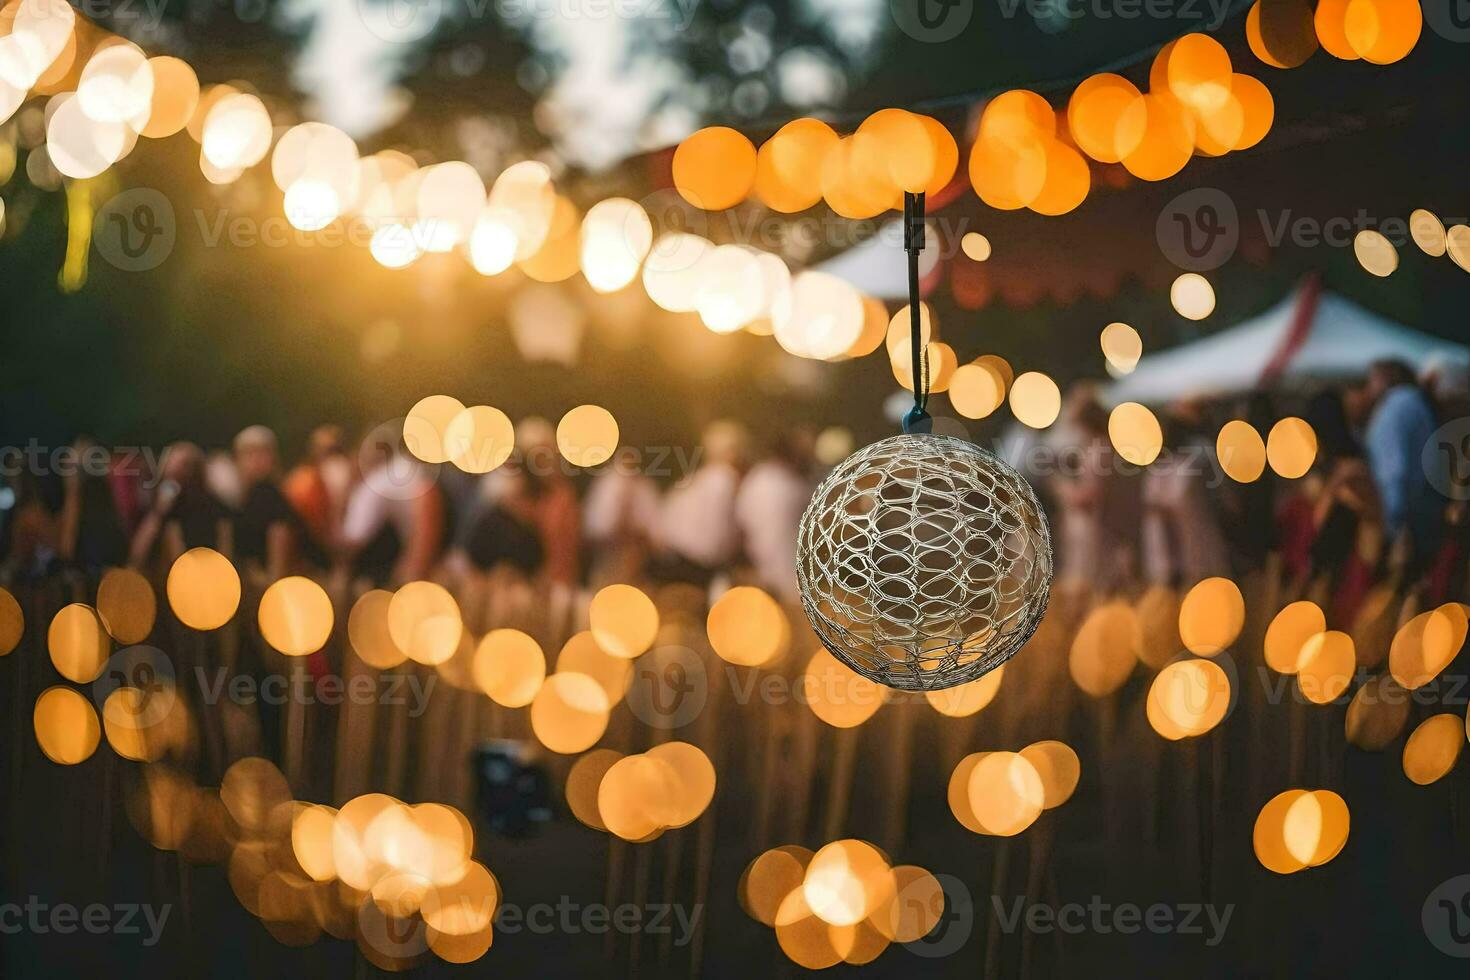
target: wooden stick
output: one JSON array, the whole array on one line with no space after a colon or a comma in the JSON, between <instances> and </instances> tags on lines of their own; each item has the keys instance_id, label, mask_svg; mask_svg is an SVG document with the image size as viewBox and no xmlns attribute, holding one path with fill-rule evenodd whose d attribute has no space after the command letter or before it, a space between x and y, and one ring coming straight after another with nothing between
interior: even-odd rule
<instances>
[{"instance_id":1,"label":"wooden stick","mask_svg":"<svg viewBox=\"0 0 1470 980\"><path fill-rule=\"evenodd\" d=\"M384 706L388 722L385 771L383 777L387 792L396 796L405 795L407 749L408 707L406 701Z\"/></svg>"},{"instance_id":2,"label":"wooden stick","mask_svg":"<svg viewBox=\"0 0 1470 980\"><path fill-rule=\"evenodd\" d=\"M757 781L755 814L751 824L748 845L751 853L759 853L769 846L771 815L780 774L777 761L782 751L780 744L782 731L781 718L769 705L760 704L757 708L761 733L760 751L761 757L760 775Z\"/></svg>"},{"instance_id":3,"label":"wooden stick","mask_svg":"<svg viewBox=\"0 0 1470 980\"><path fill-rule=\"evenodd\" d=\"M1293 785L1300 785L1305 765L1306 743L1305 729L1307 720L1305 715L1306 707L1302 700L1293 693L1290 699L1289 710L1289 721L1288 784Z\"/></svg>"},{"instance_id":4,"label":"wooden stick","mask_svg":"<svg viewBox=\"0 0 1470 980\"><path fill-rule=\"evenodd\" d=\"M652 846L634 844L635 860L633 903L640 910L646 908ZM639 967L642 933L641 929L633 929L629 935L628 976L633 979L642 975Z\"/></svg>"},{"instance_id":5,"label":"wooden stick","mask_svg":"<svg viewBox=\"0 0 1470 980\"><path fill-rule=\"evenodd\" d=\"M185 949L184 960L192 973L195 949L194 934L191 925L191 901L188 865L180 852L175 851L179 883L178 889L183 921Z\"/></svg>"},{"instance_id":6,"label":"wooden stick","mask_svg":"<svg viewBox=\"0 0 1470 980\"><path fill-rule=\"evenodd\" d=\"M690 980L701 976L705 928L709 917L706 913L708 909L709 886L715 838L716 809L712 806L699 821L698 856L694 911L699 912L690 953Z\"/></svg>"},{"instance_id":7,"label":"wooden stick","mask_svg":"<svg viewBox=\"0 0 1470 980\"><path fill-rule=\"evenodd\" d=\"M298 795L304 792L305 738L306 715L305 690L307 679L305 657L290 657L288 666L290 671L284 752L287 781Z\"/></svg>"},{"instance_id":8,"label":"wooden stick","mask_svg":"<svg viewBox=\"0 0 1470 980\"><path fill-rule=\"evenodd\" d=\"M1117 726L1117 696L1115 692L1096 701L1097 739L1099 763L1098 780L1104 838L1108 845L1106 850L1109 855L1117 855L1116 843L1119 823L1115 809L1117 802L1117 788L1115 779L1110 778Z\"/></svg>"},{"instance_id":9,"label":"wooden stick","mask_svg":"<svg viewBox=\"0 0 1470 980\"><path fill-rule=\"evenodd\" d=\"M1055 819L1048 819L1044 814L1028 842L1026 898L1025 906L1029 907L1039 899L1044 875L1048 869L1055 836ZM1034 936L1031 930L1027 929L1022 933L1019 977L1024 980L1030 976L1031 954Z\"/></svg>"},{"instance_id":10,"label":"wooden stick","mask_svg":"<svg viewBox=\"0 0 1470 980\"><path fill-rule=\"evenodd\" d=\"M906 697L887 707L893 717L891 738L886 747L890 762L890 777L886 792L885 839L890 854L896 854L901 850L906 833L906 822L911 773L911 751L916 705Z\"/></svg>"},{"instance_id":11,"label":"wooden stick","mask_svg":"<svg viewBox=\"0 0 1470 980\"><path fill-rule=\"evenodd\" d=\"M987 980L993 980L999 972L1002 940L1000 933L998 916L992 915L989 919L984 955L984 975ZM1008 875L1008 867L1013 838L1008 837L1000 839L996 852L990 894L1003 899L1005 885Z\"/></svg>"},{"instance_id":12,"label":"wooden stick","mask_svg":"<svg viewBox=\"0 0 1470 980\"><path fill-rule=\"evenodd\" d=\"M607 833L607 870L604 891L604 903L609 910L616 907L621 888L625 849L628 845L615 835ZM618 930L610 929L604 934L603 951L604 959L610 959L615 955L617 942Z\"/></svg>"},{"instance_id":13,"label":"wooden stick","mask_svg":"<svg viewBox=\"0 0 1470 980\"><path fill-rule=\"evenodd\" d=\"M99 805L98 855L97 860L98 877L105 894L112 839L112 801L115 779L116 756L109 751L101 761L103 772L103 782L101 798Z\"/></svg>"},{"instance_id":14,"label":"wooden stick","mask_svg":"<svg viewBox=\"0 0 1470 980\"><path fill-rule=\"evenodd\" d=\"M375 717L378 707L376 697L362 702L346 693L338 715L337 736L333 785L334 804L339 807L366 790L369 783ZM362 662L350 648L343 655L344 692L350 692L355 688L357 676L372 676L376 682L377 672Z\"/></svg>"},{"instance_id":15,"label":"wooden stick","mask_svg":"<svg viewBox=\"0 0 1470 980\"><path fill-rule=\"evenodd\" d=\"M200 727L203 731L209 765L210 783L218 783L233 757L228 744L224 714L227 709L225 704L220 699L210 704L203 704L201 695L196 702L199 706ZM208 642L205 637L180 625L176 633L178 648L187 660L186 667L192 670L207 670L205 652ZM225 672L226 684L233 675L234 666L221 664L218 669ZM190 688L190 694L203 694L195 688Z\"/></svg>"},{"instance_id":16,"label":"wooden stick","mask_svg":"<svg viewBox=\"0 0 1470 980\"><path fill-rule=\"evenodd\" d=\"M12 741L12 787L10 801L18 801L21 796L26 744L30 739L33 711L27 709L30 702L27 665L31 657L39 657L43 648L40 638L45 633L40 627L44 609L40 595L33 594L27 628L17 649L5 659L14 661L13 710L14 734ZM18 831L22 806L10 806L16 822L14 830ZM11 841L20 841L21 835L14 831L10 836Z\"/></svg>"},{"instance_id":17,"label":"wooden stick","mask_svg":"<svg viewBox=\"0 0 1470 980\"><path fill-rule=\"evenodd\" d=\"M685 836L680 830L665 834L663 839L665 855L661 893L663 903L671 909L677 903L678 879ZM661 974L667 970L672 948L673 930L665 930L662 934L659 946L659 966Z\"/></svg>"},{"instance_id":18,"label":"wooden stick","mask_svg":"<svg viewBox=\"0 0 1470 980\"><path fill-rule=\"evenodd\" d=\"M705 930L708 919L707 911L719 803L721 799L720 786L717 782L716 792L704 815L697 822L699 827L696 848L695 910L699 912L690 949L690 978L696 978L701 975ZM716 661L712 651L705 649L700 651L705 660L710 689L709 696L701 723L702 742L718 769L729 755L723 750L727 742L716 737L725 705L724 676L709 666Z\"/></svg>"},{"instance_id":19,"label":"wooden stick","mask_svg":"<svg viewBox=\"0 0 1470 980\"><path fill-rule=\"evenodd\" d=\"M784 837L788 840L799 841L806 838L810 820L812 785L815 775L815 762L821 723L810 710L801 710L797 713L796 728L795 765L787 775L792 781L792 799L788 814L788 830Z\"/></svg>"},{"instance_id":20,"label":"wooden stick","mask_svg":"<svg viewBox=\"0 0 1470 980\"><path fill-rule=\"evenodd\" d=\"M857 744L857 728L849 728L837 732L836 756L826 802L826 819L823 841L837 840L846 821L850 798Z\"/></svg>"},{"instance_id":21,"label":"wooden stick","mask_svg":"<svg viewBox=\"0 0 1470 980\"><path fill-rule=\"evenodd\" d=\"M473 803L474 785L469 764L478 741L479 717L482 703L488 699L468 691L456 691L460 721L456 743L455 764L453 769L454 777L451 788L457 807L468 813Z\"/></svg>"},{"instance_id":22,"label":"wooden stick","mask_svg":"<svg viewBox=\"0 0 1470 980\"><path fill-rule=\"evenodd\" d=\"M1146 843L1153 844L1159 840L1159 832L1163 817L1162 812L1165 746L1164 738L1151 732L1145 737L1141 750L1141 763L1147 767L1146 787L1147 791L1143 809L1143 838Z\"/></svg>"},{"instance_id":23,"label":"wooden stick","mask_svg":"<svg viewBox=\"0 0 1470 980\"><path fill-rule=\"evenodd\" d=\"M1196 741L1196 833L1201 891L1204 903L1210 903L1212 895L1214 852L1214 744L1219 731L1212 731Z\"/></svg>"}]
</instances>

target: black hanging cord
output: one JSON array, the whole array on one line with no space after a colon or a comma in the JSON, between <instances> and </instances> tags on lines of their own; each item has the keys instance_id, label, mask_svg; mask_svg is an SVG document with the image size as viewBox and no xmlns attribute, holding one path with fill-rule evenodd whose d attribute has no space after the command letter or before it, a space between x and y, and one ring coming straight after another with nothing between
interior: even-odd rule
<instances>
[{"instance_id":1,"label":"black hanging cord","mask_svg":"<svg viewBox=\"0 0 1470 980\"><path fill-rule=\"evenodd\" d=\"M903 432L908 433L929 433L932 429L932 420L927 411L928 392L927 347L922 340L922 312L919 277L919 257L925 246L925 193L906 193L904 197L904 245L908 260L909 305L911 334L911 359L914 399L914 406L903 418Z\"/></svg>"}]
</instances>

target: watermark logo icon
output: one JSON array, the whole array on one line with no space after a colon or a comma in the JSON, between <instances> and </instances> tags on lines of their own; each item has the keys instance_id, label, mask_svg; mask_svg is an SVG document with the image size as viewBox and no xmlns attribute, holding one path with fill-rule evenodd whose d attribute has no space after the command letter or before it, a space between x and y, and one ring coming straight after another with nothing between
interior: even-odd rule
<instances>
[{"instance_id":1,"label":"watermark logo icon","mask_svg":"<svg viewBox=\"0 0 1470 980\"><path fill-rule=\"evenodd\" d=\"M270 6L267 0L234 0L233 6L236 17L241 23L252 24L263 23L270 14Z\"/></svg>"},{"instance_id":2,"label":"watermark logo icon","mask_svg":"<svg viewBox=\"0 0 1470 980\"><path fill-rule=\"evenodd\" d=\"M399 451L401 442L412 454L417 447L413 434L405 434L405 417L398 417L374 427L359 446L357 457L364 484L373 492L387 500L402 501L412 500L427 493L440 474L440 464L428 464Z\"/></svg>"},{"instance_id":3,"label":"watermark logo icon","mask_svg":"<svg viewBox=\"0 0 1470 980\"><path fill-rule=\"evenodd\" d=\"M1458 418L1447 423L1435 431L1426 443L1421 455L1421 465L1431 485L1444 496L1457 501L1470 500L1470 418Z\"/></svg>"},{"instance_id":4,"label":"watermark logo icon","mask_svg":"<svg viewBox=\"0 0 1470 980\"><path fill-rule=\"evenodd\" d=\"M637 661L626 699L630 709L639 720L652 727L664 730L678 729L694 721L704 709L709 693L708 671L702 658L692 650L681 646L666 646L654 649Z\"/></svg>"},{"instance_id":5,"label":"watermark logo icon","mask_svg":"<svg viewBox=\"0 0 1470 980\"><path fill-rule=\"evenodd\" d=\"M1216 188L1196 188L1173 199L1161 212L1156 223L1156 238L1163 255L1177 266L1188 271L1203 272L1219 268L1233 256L1239 243L1240 222L1235 204L1228 194Z\"/></svg>"},{"instance_id":6,"label":"watermark logo icon","mask_svg":"<svg viewBox=\"0 0 1470 980\"><path fill-rule=\"evenodd\" d=\"M923 958L940 958L949 956L960 950L968 941L974 929L975 912L970 891L960 879L950 874L940 873L933 876L942 889L944 906L937 922L928 934L904 945L908 951Z\"/></svg>"},{"instance_id":7,"label":"watermark logo icon","mask_svg":"<svg viewBox=\"0 0 1470 980\"><path fill-rule=\"evenodd\" d=\"M1421 921L1426 937L1442 953L1455 958L1470 958L1470 873L1451 878L1441 883L1428 895L1422 908Z\"/></svg>"},{"instance_id":8,"label":"watermark logo icon","mask_svg":"<svg viewBox=\"0 0 1470 980\"><path fill-rule=\"evenodd\" d=\"M1169 705L1178 717L1199 719L1211 717L1223 701L1224 707L1219 719L1212 727L1217 727L1230 718L1238 703L1241 686L1239 670L1230 651L1223 650L1208 657L1181 650L1166 666L1193 661L1203 661L1203 668L1173 670L1160 674L1152 686L1157 689L1159 703Z\"/></svg>"},{"instance_id":9,"label":"watermark logo icon","mask_svg":"<svg viewBox=\"0 0 1470 980\"><path fill-rule=\"evenodd\" d=\"M973 0L890 0L890 12L899 29L911 38L924 43L940 43L954 39L969 25L973 15Z\"/></svg>"},{"instance_id":10,"label":"watermark logo icon","mask_svg":"<svg viewBox=\"0 0 1470 980\"><path fill-rule=\"evenodd\" d=\"M670 236L676 234L692 235L707 240L711 234L707 212L689 204L675 188L662 188L644 196L637 202L655 229L655 238L649 255L658 271L672 272L687 269L703 254L698 252L683 255L679 239L670 240ZM641 237L641 232L634 226L627 231L630 243Z\"/></svg>"},{"instance_id":11,"label":"watermark logo icon","mask_svg":"<svg viewBox=\"0 0 1470 980\"><path fill-rule=\"evenodd\" d=\"M92 687L93 700L101 712L109 697L119 688L128 687L138 690L140 694L132 724L144 730L169 717L175 702L175 673L171 659L159 649L144 645L135 645L120 649L110 657Z\"/></svg>"},{"instance_id":12,"label":"watermark logo icon","mask_svg":"<svg viewBox=\"0 0 1470 980\"><path fill-rule=\"evenodd\" d=\"M111 198L96 212L93 225L93 242L99 254L112 265L124 271L133 272L147 271L156 268L168 258L174 248L177 232L174 210L170 202L161 192L151 188L135 188L120 193Z\"/></svg>"},{"instance_id":13,"label":"watermark logo icon","mask_svg":"<svg viewBox=\"0 0 1470 980\"><path fill-rule=\"evenodd\" d=\"M424 39L437 28L445 12L442 0L357 0L358 15L366 30L381 41L392 44L413 44Z\"/></svg>"},{"instance_id":14,"label":"watermark logo icon","mask_svg":"<svg viewBox=\"0 0 1470 980\"><path fill-rule=\"evenodd\" d=\"M382 903L371 894L364 897L358 907L357 932L359 942L392 961L408 964L428 950L427 928L422 917L414 914L416 904L421 905L434 889L432 884L420 876L408 873L397 873L386 876L377 885L388 899Z\"/></svg>"},{"instance_id":15,"label":"watermark logo icon","mask_svg":"<svg viewBox=\"0 0 1470 980\"><path fill-rule=\"evenodd\" d=\"M1421 6L1424 20L1433 31L1441 37L1452 42L1463 43L1470 41L1470 0L1422 0Z\"/></svg>"}]
</instances>

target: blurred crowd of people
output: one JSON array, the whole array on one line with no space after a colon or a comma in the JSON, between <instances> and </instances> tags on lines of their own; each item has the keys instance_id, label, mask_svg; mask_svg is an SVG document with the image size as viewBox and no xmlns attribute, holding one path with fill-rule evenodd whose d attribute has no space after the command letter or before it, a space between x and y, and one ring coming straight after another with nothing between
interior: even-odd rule
<instances>
[{"instance_id":1,"label":"blurred crowd of people","mask_svg":"<svg viewBox=\"0 0 1470 980\"><path fill-rule=\"evenodd\" d=\"M681 582L706 587L735 572L789 602L796 600L795 548L798 520L822 474L809 429L793 426L756 452L744 427L724 420L707 427L698 454L662 456L689 465L683 473L649 474L641 451L623 446L605 465L584 473L561 459L551 424L534 417L519 424L511 460L484 476L422 463L406 450L399 430L379 426L354 446L338 425L312 431L300 460L287 469L275 433L261 425L243 429L226 452L183 442L167 446L152 467L103 450L106 467L77 467L56 481L23 471L8 476L0 509L0 553L6 578L44 575L63 567L94 575L111 566L130 565L160 577L186 549L207 546L222 551L259 587L287 574L332 574L389 588L419 578L450 580L503 568L564 593L616 581ZM1369 588L1385 581L1404 591L1423 586L1432 600L1463 594L1470 555L1470 515L1449 482L1470 483L1464 445L1430 446L1441 425L1470 417L1470 379L1464 369L1439 367L1418 379L1406 364L1384 360L1359 383L1319 390L1298 408L1317 436L1316 458L1302 479L1230 480L1215 455L1222 422L1242 417L1264 435L1285 412L1275 399L1255 394L1240 404L1184 402L1161 413L1163 452L1149 467L1126 466L1109 436L1109 416L1094 386L1079 383L1068 392L1057 424L1039 432L1016 425L1000 450L1031 480L1052 519L1058 589L1095 595L1125 592L1142 583L1184 586L1213 575L1236 575L1260 566L1275 553L1296 594L1313 593L1338 622L1348 622ZM72 448L79 457L98 448L85 440Z\"/></svg>"},{"instance_id":2,"label":"blurred crowd of people","mask_svg":"<svg viewBox=\"0 0 1470 980\"><path fill-rule=\"evenodd\" d=\"M516 429L516 451L506 463L484 476L421 462L406 449L400 430L382 425L353 446L340 426L324 425L311 432L300 461L287 468L275 432L258 424L240 431L229 450L207 451L190 442L171 443L150 466L146 455L109 452L84 439L70 448L71 464L55 479L22 470L6 477L0 509L0 556L5 580L73 570L95 577L109 567L128 565L161 578L176 557L192 547L210 547L230 556L250 584L263 585L290 574L333 574L390 588L416 579L460 577L504 568L525 579L571 590L585 584L649 579L707 586L738 565L776 596L795 599L795 527L819 477L810 430L797 427L757 454L744 427L726 420L709 425L697 454L658 454L659 466L688 463L688 471L661 481L645 470L643 453L627 446L587 476L562 458L550 423L530 417Z\"/></svg>"},{"instance_id":3,"label":"blurred crowd of people","mask_svg":"<svg viewBox=\"0 0 1470 980\"><path fill-rule=\"evenodd\" d=\"M1077 385L1068 392L1058 423L1043 432L1018 429L1006 443L1006 456L1031 478L1053 518L1059 589L1111 593L1138 583L1183 586L1214 575L1239 575L1278 555L1289 593L1314 596L1337 624L1349 625L1370 588L1384 583L1403 593L1421 587L1431 602L1466 595L1470 550L1470 440L1470 372L1464 365L1433 364L1418 377L1405 362L1386 360L1373 363L1363 380L1319 389L1290 402L1258 393L1237 401L1181 401L1159 414L1163 438L1160 457L1145 468L1126 465L1109 437L1109 416L1092 385ZM1267 467L1260 479L1241 481L1228 476L1217 455L1217 438L1224 423L1241 418L1265 437L1276 422L1295 411L1315 433L1316 453L1306 474L1297 479L1280 479ZM1465 419L1465 432L1451 441L1453 422Z\"/></svg>"}]
</instances>

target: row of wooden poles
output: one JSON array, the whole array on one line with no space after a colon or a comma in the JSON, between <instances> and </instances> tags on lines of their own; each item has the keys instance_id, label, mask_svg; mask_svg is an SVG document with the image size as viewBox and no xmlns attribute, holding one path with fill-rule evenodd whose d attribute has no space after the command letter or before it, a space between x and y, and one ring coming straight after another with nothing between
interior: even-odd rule
<instances>
[{"instance_id":1,"label":"row of wooden poles","mask_svg":"<svg viewBox=\"0 0 1470 980\"><path fill-rule=\"evenodd\" d=\"M1295 698L1273 704L1261 653L1265 630L1276 611L1294 598L1273 563L1241 580L1247 609L1246 627L1230 652L1236 703L1220 727L1203 737L1172 744L1148 729L1142 706L1153 671L1140 665L1124 688L1104 698L1089 698L1070 681L1068 648L1089 608L1113 596L1057 595L1039 632L1008 667L999 694L989 707L967 719L941 716L918 696L898 696L856 729L832 729L796 700L738 696L759 689L742 672L772 669L794 690L816 643L797 610L791 610L793 648L774 668L738 668L719 661L704 636L704 601L686 590L664 595L662 640L692 649L705 665L709 701L689 724L673 731L646 726L623 704L615 708L601 745L629 754L675 737L706 751L719 775L716 797L699 821L642 845L605 835L605 903L676 902L704 908L693 943L676 951L667 933L658 940L608 931L605 954L629 975L701 975L711 909L730 905L741 868L765 849L792 842L814 848L844 836L860 836L881 846L895 863L917 863L961 879L973 899L974 935L956 954L985 977L1037 975L1036 937L1002 933L988 896L1024 895L1027 902L1060 900L1057 857L1067 853L1125 877L1141 849L1187 869L1201 901L1218 890L1217 869L1250 861L1249 826L1263 802L1287 787L1338 788L1343 780L1345 702L1319 707ZM441 801L475 813L471 753L487 738L534 742L527 709L503 709L481 693L439 680L421 717L410 717L411 705L347 699L336 710L292 701L279 717L281 765L297 798L339 806L365 791L387 792L408 802ZM267 752L261 716L226 699L206 705L192 683L195 667L301 674L306 664L268 650L254 622L259 591L248 587L237 616L222 629L204 635L181 626L162 601L151 642L170 659L195 726L195 744L176 762L202 785L216 785L231 761ZM1062 739L1079 752L1084 776L1076 797L1014 839L978 838L961 829L944 802L948 776L966 753L1019 748L1044 737ZM22 645L0 664L12 707L12 800L20 798L26 768L51 765L35 749L30 707L40 690L61 682L46 654L46 624L66 601L93 602L92 585L77 577L11 584L28 620ZM520 628L540 640L552 670L562 642L585 623L588 594L570 595L499 573L457 585L465 626L476 638L493 628ZM116 758L105 745L79 771L101 769L101 779L76 786L75 809L103 880L120 798L137 784L138 766ZM326 581L337 614L326 657L345 683L379 673L352 654L345 630L349 611L366 584ZM558 792L575 758L543 752L540 758ZM1390 626L1404 622L1417 608L1414 596L1395 601ZM15 806L8 841L23 847L25 807ZM1065 937L1058 936L1047 951L1053 973L1066 961ZM427 682L436 669L409 662L392 670ZM768 930L759 926L776 970L787 966ZM182 860L170 891L187 890L187 870ZM1220 839L1222 807L1233 835Z\"/></svg>"}]
</instances>

